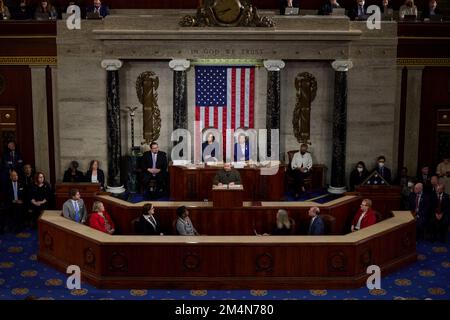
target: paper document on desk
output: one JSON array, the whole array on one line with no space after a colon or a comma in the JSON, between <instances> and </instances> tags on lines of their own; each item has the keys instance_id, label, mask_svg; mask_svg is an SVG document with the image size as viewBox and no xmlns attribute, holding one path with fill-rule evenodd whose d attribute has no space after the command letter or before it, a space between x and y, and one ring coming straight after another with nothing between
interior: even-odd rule
<instances>
[{"instance_id":1,"label":"paper document on desk","mask_svg":"<svg viewBox=\"0 0 450 320\"><path fill-rule=\"evenodd\" d=\"M224 190L228 189L228 185L226 184L224 184L220 186L218 185L213 185L213 190Z\"/></svg>"},{"instance_id":2,"label":"paper document on desk","mask_svg":"<svg viewBox=\"0 0 450 320\"><path fill-rule=\"evenodd\" d=\"M191 163L189 160L173 160L173 162L172 162L174 166L186 166Z\"/></svg>"},{"instance_id":3,"label":"paper document on desk","mask_svg":"<svg viewBox=\"0 0 450 320\"><path fill-rule=\"evenodd\" d=\"M228 188L231 189L238 190L243 189L243 186L240 184L235 184L231 185L228 185Z\"/></svg>"}]
</instances>

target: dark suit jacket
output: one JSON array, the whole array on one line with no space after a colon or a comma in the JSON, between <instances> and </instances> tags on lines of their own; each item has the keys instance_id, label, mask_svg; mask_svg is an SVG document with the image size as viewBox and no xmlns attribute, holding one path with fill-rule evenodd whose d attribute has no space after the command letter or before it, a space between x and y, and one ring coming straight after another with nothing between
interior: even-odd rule
<instances>
[{"instance_id":1,"label":"dark suit jacket","mask_svg":"<svg viewBox=\"0 0 450 320\"><path fill-rule=\"evenodd\" d=\"M431 205L430 197L426 193L422 193L419 203L419 208L416 208L416 194L412 191L409 196L409 208L412 212L416 212L418 216L417 218L419 223L422 224L427 222L429 218L432 204Z\"/></svg>"},{"instance_id":2,"label":"dark suit jacket","mask_svg":"<svg viewBox=\"0 0 450 320\"><path fill-rule=\"evenodd\" d=\"M283 15L284 15L285 11L285 7L287 7L287 0L278 0L279 4L280 14ZM293 0L292 2L292 6L298 8L300 7L300 1L298 0Z\"/></svg>"},{"instance_id":3,"label":"dark suit jacket","mask_svg":"<svg viewBox=\"0 0 450 320\"><path fill-rule=\"evenodd\" d=\"M71 170L70 168L65 171L63 179L63 182L72 182L76 183L80 182L84 182L85 178L84 179L84 175L81 171L77 170L75 175L73 175L71 174Z\"/></svg>"},{"instance_id":4,"label":"dark suit jacket","mask_svg":"<svg viewBox=\"0 0 450 320\"><path fill-rule=\"evenodd\" d=\"M361 176L359 173L356 168L351 172L350 177L350 191L354 191L356 186L360 185L369 175L369 172L366 170L361 173Z\"/></svg>"},{"instance_id":5,"label":"dark suit jacket","mask_svg":"<svg viewBox=\"0 0 450 320\"><path fill-rule=\"evenodd\" d=\"M6 199L8 204L12 204L12 203L14 199L14 194L13 185L11 180L9 180L7 184L6 191ZM25 194L26 196L25 190L23 185L19 180L17 183L17 190L18 200L22 200L25 204Z\"/></svg>"},{"instance_id":6,"label":"dark suit jacket","mask_svg":"<svg viewBox=\"0 0 450 320\"><path fill-rule=\"evenodd\" d=\"M378 172L390 185L391 181L391 172L389 168L385 167L383 167L383 174L381 174L380 170L381 169L377 166L374 170Z\"/></svg>"},{"instance_id":7,"label":"dark suit jacket","mask_svg":"<svg viewBox=\"0 0 450 320\"><path fill-rule=\"evenodd\" d=\"M99 12L100 16L104 17L108 15L109 15L109 7L105 5L101 5ZM94 12L95 10L94 6L93 5L86 7L86 12Z\"/></svg>"},{"instance_id":8,"label":"dark suit jacket","mask_svg":"<svg viewBox=\"0 0 450 320\"><path fill-rule=\"evenodd\" d=\"M431 180L431 176L429 173L425 178L421 173L416 177L417 183L422 183L424 188L424 192L426 192L430 193L432 189Z\"/></svg>"},{"instance_id":9,"label":"dark suit jacket","mask_svg":"<svg viewBox=\"0 0 450 320\"><path fill-rule=\"evenodd\" d=\"M339 8L341 7L336 7L332 6L328 0L323 4L319 11L319 15L331 15L333 8Z\"/></svg>"},{"instance_id":10,"label":"dark suit jacket","mask_svg":"<svg viewBox=\"0 0 450 320\"><path fill-rule=\"evenodd\" d=\"M240 145L237 143L234 144L234 161L242 161L241 158L241 157L245 157L245 161L248 161L250 157L249 156L249 145L246 141L245 146L245 156L242 152Z\"/></svg>"},{"instance_id":11,"label":"dark suit jacket","mask_svg":"<svg viewBox=\"0 0 450 320\"><path fill-rule=\"evenodd\" d=\"M159 220L157 219L155 215L153 215L156 221L156 227L155 227L142 216L139 219L136 226L136 232L141 235L158 235L161 233Z\"/></svg>"},{"instance_id":12,"label":"dark suit jacket","mask_svg":"<svg viewBox=\"0 0 450 320\"><path fill-rule=\"evenodd\" d=\"M21 153L16 150L15 149L14 156L14 160L11 155L11 151L8 150L3 153L2 162L3 160L3 167L6 169L11 170L15 170L19 173L22 173L23 161Z\"/></svg>"},{"instance_id":13,"label":"dark suit jacket","mask_svg":"<svg viewBox=\"0 0 450 320\"><path fill-rule=\"evenodd\" d=\"M104 189L105 183L105 176L103 170L99 169L97 169L97 179L100 183L103 189ZM87 182L91 182L92 174L92 170L88 170L86 173L85 177L85 181Z\"/></svg>"},{"instance_id":14,"label":"dark suit jacket","mask_svg":"<svg viewBox=\"0 0 450 320\"><path fill-rule=\"evenodd\" d=\"M450 198L449 194L445 193L444 192L442 196L442 200L440 208L439 207L439 200L438 196L435 192L433 195L432 193L432 212L435 213L439 211L449 218L450 214Z\"/></svg>"},{"instance_id":15,"label":"dark suit jacket","mask_svg":"<svg viewBox=\"0 0 450 320\"><path fill-rule=\"evenodd\" d=\"M358 16L359 11L359 7L355 5L355 6L351 8L348 12L348 15L351 20L355 20ZM363 7L363 15L367 15L367 7L365 4Z\"/></svg>"},{"instance_id":16,"label":"dark suit jacket","mask_svg":"<svg viewBox=\"0 0 450 320\"><path fill-rule=\"evenodd\" d=\"M427 6L422 12L422 19L429 18L430 18L430 8ZM441 15L443 14L441 10L437 7L436 7L434 11L435 15Z\"/></svg>"},{"instance_id":17,"label":"dark suit jacket","mask_svg":"<svg viewBox=\"0 0 450 320\"><path fill-rule=\"evenodd\" d=\"M157 169L161 169L161 172L166 172L168 166L166 153L158 150L156 162L156 167ZM143 169L145 173L150 174L147 170L148 168L152 168L153 166L153 157L151 151L148 151L143 154Z\"/></svg>"},{"instance_id":18,"label":"dark suit jacket","mask_svg":"<svg viewBox=\"0 0 450 320\"><path fill-rule=\"evenodd\" d=\"M308 235L321 235L325 234L325 228L323 220L320 216L317 216L314 220L314 222L310 226L308 230Z\"/></svg>"}]
</instances>

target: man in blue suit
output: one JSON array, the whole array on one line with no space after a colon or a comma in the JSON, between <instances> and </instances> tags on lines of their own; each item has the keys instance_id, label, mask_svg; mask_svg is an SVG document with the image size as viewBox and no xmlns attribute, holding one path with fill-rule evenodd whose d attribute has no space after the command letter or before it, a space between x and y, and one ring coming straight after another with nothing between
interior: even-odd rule
<instances>
[{"instance_id":1,"label":"man in blue suit","mask_svg":"<svg viewBox=\"0 0 450 320\"><path fill-rule=\"evenodd\" d=\"M108 15L109 15L109 10L108 6L104 5L102 5L100 0L94 0L92 6L88 6L86 9L86 11L87 13L94 12L99 14L99 16L104 18L105 17Z\"/></svg>"},{"instance_id":2,"label":"man in blue suit","mask_svg":"<svg viewBox=\"0 0 450 320\"><path fill-rule=\"evenodd\" d=\"M234 146L234 161L237 162L244 161L248 161L250 157L249 146L248 141L247 143L245 134L241 133L238 137L238 141Z\"/></svg>"},{"instance_id":3,"label":"man in blue suit","mask_svg":"<svg viewBox=\"0 0 450 320\"><path fill-rule=\"evenodd\" d=\"M310 222L308 231L308 235L324 235L325 233L325 229L323 219L319 216L320 210L318 207L311 207L308 212L308 214L311 218L311 222Z\"/></svg>"}]
</instances>

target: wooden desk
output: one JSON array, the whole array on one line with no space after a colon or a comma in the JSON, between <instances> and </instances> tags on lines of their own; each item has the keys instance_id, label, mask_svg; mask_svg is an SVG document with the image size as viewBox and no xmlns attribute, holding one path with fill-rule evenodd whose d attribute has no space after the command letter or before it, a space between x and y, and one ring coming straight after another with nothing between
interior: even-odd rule
<instances>
[{"instance_id":1,"label":"wooden desk","mask_svg":"<svg viewBox=\"0 0 450 320\"><path fill-rule=\"evenodd\" d=\"M60 216L60 211L45 211L39 220L39 245L38 260L64 272L69 265L80 266L82 279L99 288L130 289L134 288L217 289L330 289L358 288L364 285L368 277L366 270L369 265L378 265L383 275L416 261L415 221L409 212L394 212L393 217L362 230L343 236L232 236L112 236Z\"/></svg>"},{"instance_id":2,"label":"wooden desk","mask_svg":"<svg viewBox=\"0 0 450 320\"><path fill-rule=\"evenodd\" d=\"M383 218L387 215L392 211L396 210L400 210L401 206L401 187L393 185L388 186L384 185L360 186L354 190L363 198L367 198L372 200L372 208L378 211L382 214Z\"/></svg>"},{"instance_id":3,"label":"wooden desk","mask_svg":"<svg viewBox=\"0 0 450 320\"><path fill-rule=\"evenodd\" d=\"M220 168L216 167L209 167L193 169L189 169L181 166L175 166L169 165L170 185L170 198L175 201L204 201L205 199L212 200L212 187L214 177ZM281 200L284 194L284 187L285 165L280 165L275 175L261 175L261 170L257 168L252 168L248 167L241 169L237 169L241 176L241 180L244 187L243 201L277 201Z\"/></svg>"},{"instance_id":4,"label":"wooden desk","mask_svg":"<svg viewBox=\"0 0 450 320\"><path fill-rule=\"evenodd\" d=\"M235 208L242 207L243 203L244 188L239 188L223 189L212 187L212 196L213 204L214 208Z\"/></svg>"},{"instance_id":5,"label":"wooden desk","mask_svg":"<svg viewBox=\"0 0 450 320\"><path fill-rule=\"evenodd\" d=\"M81 197L84 201L89 214L92 207L94 201L94 197L101 192L101 187L100 183L57 183L55 186L55 203L57 209L62 209L63 204L66 200L70 198L70 190L75 189L79 189Z\"/></svg>"},{"instance_id":6,"label":"wooden desk","mask_svg":"<svg viewBox=\"0 0 450 320\"><path fill-rule=\"evenodd\" d=\"M210 235L253 235L255 230L259 233L271 233L276 223L276 212L280 209L285 209L289 212L289 216L296 221L295 234L306 234L310 221L308 211L311 206L319 206L321 214L327 214L336 218L334 230L336 234L344 234L350 232L350 226L354 215L358 209L362 198L358 196L346 196L324 204L318 204L314 202L245 202L243 206L235 208L214 208L212 202L151 202L155 208L155 213L159 219L161 228L165 234L173 234L173 222L176 218L176 208L182 205L188 207L191 220L199 233ZM134 204L109 196L97 196L96 199L102 201L106 210L114 221L118 234L129 235L135 234L133 228L132 221L141 215L143 205L150 202L142 202Z\"/></svg>"}]
</instances>

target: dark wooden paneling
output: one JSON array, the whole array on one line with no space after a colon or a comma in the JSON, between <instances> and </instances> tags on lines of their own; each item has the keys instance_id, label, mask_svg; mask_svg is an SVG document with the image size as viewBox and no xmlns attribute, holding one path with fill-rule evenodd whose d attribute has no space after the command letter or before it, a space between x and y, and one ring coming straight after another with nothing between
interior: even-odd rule
<instances>
[{"instance_id":1,"label":"dark wooden paneling","mask_svg":"<svg viewBox=\"0 0 450 320\"><path fill-rule=\"evenodd\" d=\"M219 168L214 168L210 167L195 169L188 169L176 166L169 166L170 184L170 198L176 201L202 201L206 199L212 200L212 190L213 180ZM280 166L276 174L270 175L262 175L260 169L251 168L237 169L240 173L242 183L244 187L244 201L255 201L259 200L276 201L281 200L284 194L284 186L285 166Z\"/></svg>"},{"instance_id":2,"label":"dark wooden paneling","mask_svg":"<svg viewBox=\"0 0 450 320\"><path fill-rule=\"evenodd\" d=\"M435 172L437 164L443 160L438 158L438 139L437 116L437 110L441 110L450 109L450 68L438 67L427 67L423 70L422 87L422 98L420 119L419 148L418 161L419 167L423 164L427 164L431 166L432 172Z\"/></svg>"},{"instance_id":3,"label":"dark wooden paneling","mask_svg":"<svg viewBox=\"0 0 450 320\"><path fill-rule=\"evenodd\" d=\"M296 222L296 234L306 234L310 221L308 214L309 207L284 207L281 203L279 207L269 207L257 206L237 208L190 207L188 207L189 214L192 221L199 233L210 235L253 235L255 230L260 234L267 233L271 233L276 223L276 213L278 209L284 208L289 212L289 216ZM133 220L141 215L142 207L118 204L116 201L106 200L99 198L104 204L106 211L110 214L116 226L117 233L126 235L134 234L132 223ZM322 207L321 214L327 214L336 218L335 229L336 234L344 234L349 232L352 219L358 208L361 202L361 197L356 197L335 205ZM158 217L164 233L169 234L174 234L173 223L176 218L176 206L166 206L162 207L156 207L155 213Z\"/></svg>"},{"instance_id":4,"label":"dark wooden paneling","mask_svg":"<svg viewBox=\"0 0 450 320\"><path fill-rule=\"evenodd\" d=\"M33 121L31 83L31 72L29 66L0 66L0 73L5 79L6 86L4 92L0 96L0 109L2 106L7 107L15 106L17 113L17 144L18 148L22 153L25 163L29 163L33 165L35 161L34 156Z\"/></svg>"},{"instance_id":5,"label":"dark wooden paneling","mask_svg":"<svg viewBox=\"0 0 450 320\"><path fill-rule=\"evenodd\" d=\"M55 200L56 198L55 205L56 209L61 210L64 202L70 198L70 191L73 189L79 189L81 197L84 201L89 214L91 211L95 196L101 193L101 189L100 184L96 183L59 183L55 185Z\"/></svg>"}]
</instances>

